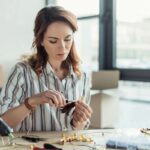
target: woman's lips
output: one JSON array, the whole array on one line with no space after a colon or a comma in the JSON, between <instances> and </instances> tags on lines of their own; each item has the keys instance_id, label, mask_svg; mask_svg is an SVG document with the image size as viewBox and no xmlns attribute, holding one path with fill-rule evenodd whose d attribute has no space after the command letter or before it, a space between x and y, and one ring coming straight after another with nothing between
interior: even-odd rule
<instances>
[{"instance_id":1,"label":"woman's lips","mask_svg":"<svg viewBox=\"0 0 150 150\"><path fill-rule=\"evenodd\" d=\"M56 54L59 55L65 55L65 53L61 54Z\"/></svg>"},{"instance_id":2,"label":"woman's lips","mask_svg":"<svg viewBox=\"0 0 150 150\"><path fill-rule=\"evenodd\" d=\"M56 54L61 57L62 57L66 55L65 53L63 54Z\"/></svg>"}]
</instances>

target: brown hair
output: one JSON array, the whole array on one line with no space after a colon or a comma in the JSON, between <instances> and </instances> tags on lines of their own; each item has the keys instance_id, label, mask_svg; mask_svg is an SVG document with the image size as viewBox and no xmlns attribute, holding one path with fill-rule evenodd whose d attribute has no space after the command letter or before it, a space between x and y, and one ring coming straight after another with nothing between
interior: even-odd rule
<instances>
[{"instance_id":1,"label":"brown hair","mask_svg":"<svg viewBox=\"0 0 150 150\"><path fill-rule=\"evenodd\" d=\"M62 21L66 23L72 28L72 29L74 33L77 29L77 19L75 15L69 11L66 10L62 7L57 6L54 6L50 7L45 7L40 10L37 15L35 20L34 33L34 40L32 44L32 48L33 47L35 51L32 55L28 56L22 57L22 60L27 61L37 74L38 76L42 71L43 69L46 65L48 58L48 56L44 48L41 44L41 43L43 40L44 33L45 33L48 26L52 23L56 21ZM80 60L75 47L74 40L69 54L67 58L63 63L63 66L66 66L68 62L72 64L74 72L75 72L80 79L81 75L81 72L79 67L80 61Z\"/></svg>"}]
</instances>

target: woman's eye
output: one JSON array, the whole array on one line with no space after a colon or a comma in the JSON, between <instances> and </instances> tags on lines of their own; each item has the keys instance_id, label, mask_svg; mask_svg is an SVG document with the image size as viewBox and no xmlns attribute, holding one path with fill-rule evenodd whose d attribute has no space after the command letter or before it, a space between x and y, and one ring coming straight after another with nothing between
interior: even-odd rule
<instances>
[{"instance_id":1,"label":"woman's eye","mask_svg":"<svg viewBox=\"0 0 150 150\"><path fill-rule=\"evenodd\" d=\"M54 44L58 41L49 41L50 43Z\"/></svg>"},{"instance_id":2,"label":"woman's eye","mask_svg":"<svg viewBox=\"0 0 150 150\"><path fill-rule=\"evenodd\" d=\"M71 41L71 39L65 39L65 41Z\"/></svg>"}]
</instances>

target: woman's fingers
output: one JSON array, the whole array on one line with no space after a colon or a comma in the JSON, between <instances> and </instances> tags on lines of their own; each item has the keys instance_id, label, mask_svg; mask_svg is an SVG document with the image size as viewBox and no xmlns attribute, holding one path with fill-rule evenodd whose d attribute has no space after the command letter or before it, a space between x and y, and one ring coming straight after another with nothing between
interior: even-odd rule
<instances>
[{"instance_id":1,"label":"woman's fingers","mask_svg":"<svg viewBox=\"0 0 150 150\"><path fill-rule=\"evenodd\" d=\"M54 91L59 101L59 107L61 107L65 105L66 104L66 100L63 94L57 91Z\"/></svg>"},{"instance_id":2,"label":"woman's fingers","mask_svg":"<svg viewBox=\"0 0 150 150\"><path fill-rule=\"evenodd\" d=\"M83 113L82 114L77 112L76 113L74 116L74 117L76 121L83 122L87 120L88 119L86 115ZM81 117L81 115L82 115L82 116Z\"/></svg>"},{"instance_id":3,"label":"woman's fingers","mask_svg":"<svg viewBox=\"0 0 150 150\"><path fill-rule=\"evenodd\" d=\"M77 107L79 107L79 109L87 110L89 113L93 113L93 111L90 106L85 103L81 101L78 101L77 103Z\"/></svg>"},{"instance_id":4,"label":"woman's fingers","mask_svg":"<svg viewBox=\"0 0 150 150\"><path fill-rule=\"evenodd\" d=\"M88 120L90 118L88 117L83 113L76 112L75 114L74 112L74 118L76 121L83 122Z\"/></svg>"},{"instance_id":5,"label":"woman's fingers","mask_svg":"<svg viewBox=\"0 0 150 150\"><path fill-rule=\"evenodd\" d=\"M45 96L50 99L48 100L51 101L52 101L56 108L57 107L61 107L65 105L65 99L63 95L61 95L63 94L57 91L51 90L44 92Z\"/></svg>"},{"instance_id":6,"label":"woman's fingers","mask_svg":"<svg viewBox=\"0 0 150 150\"><path fill-rule=\"evenodd\" d=\"M77 121L81 122L86 121L90 119L93 112L90 106L89 106L83 102L78 102L77 101L76 106L73 116L73 120L74 118L76 122Z\"/></svg>"},{"instance_id":7,"label":"woman's fingers","mask_svg":"<svg viewBox=\"0 0 150 150\"><path fill-rule=\"evenodd\" d=\"M43 103L47 103L51 106L55 106L54 102L53 101L50 97L46 97L47 100Z\"/></svg>"},{"instance_id":8,"label":"woman's fingers","mask_svg":"<svg viewBox=\"0 0 150 150\"><path fill-rule=\"evenodd\" d=\"M91 107L86 104L82 102L77 102L76 105L77 112L81 114L81 115L84 114L88 117L86 118L90 118L92 113L94 112L92 111Z\"/></svg>"}]
</instances>

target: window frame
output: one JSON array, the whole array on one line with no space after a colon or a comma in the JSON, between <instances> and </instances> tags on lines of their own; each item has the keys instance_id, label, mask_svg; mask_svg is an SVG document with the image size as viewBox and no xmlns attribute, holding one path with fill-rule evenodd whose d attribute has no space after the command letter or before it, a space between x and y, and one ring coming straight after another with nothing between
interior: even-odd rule
<instances>
[{"instance_id":1,"label":"window frame","mask_svg":"<svg viewBox=\"0 0 150 150\"><path fill-rule=\"evenodd\" d=\"M150 80L150 69L146 69L134 68L131 69L127 68L128 69L121 68L117 68L116 65L116 0L100 0L99 5L99 14L97 15L86 16L78 17L78 20L84 20L88 19L97 18L99 19L99 37L98 41L99 41L98 45L99 45L98 51L99 57L98 55L99 70L119 70L120 72L120 80L136 81L140 81L149 82ZM56 0L46 0L46 5L51 4L55 5L56 4Z\"/></svg>"},{"instance_id":2,"label":"window frame","mask_svg":"<svg viewBox=\"0 0 150 150\"><path fill-rule=\"evenodd\" d=\"M100 12L101 16L100 23L100 40L99 38L100 47L99 52L101 53L101 57L99 57L99 62L101 62L99 67L100 71L101 69L106 70L119 70L120 72L120 80L136 81L140 81L149 82L150 80L150 69L146 69L134 68L130 69L118 68L116 66L116 0L101 0L100 3Z\"/></svg>"}]
</instances>

